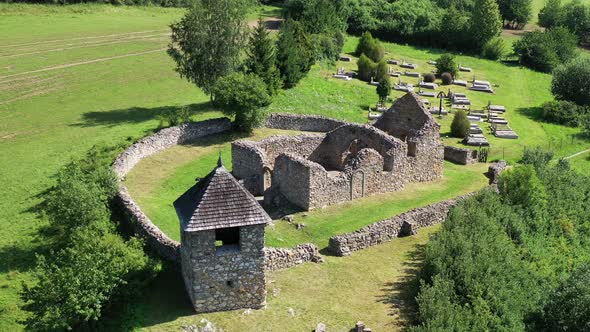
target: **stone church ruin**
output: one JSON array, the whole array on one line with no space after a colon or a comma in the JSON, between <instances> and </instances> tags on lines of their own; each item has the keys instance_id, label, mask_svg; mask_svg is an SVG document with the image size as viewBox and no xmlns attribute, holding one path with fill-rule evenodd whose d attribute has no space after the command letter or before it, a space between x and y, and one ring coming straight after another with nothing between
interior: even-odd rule
<instances>
[{"instance_id":1,"label":"stone church ruin","mask_svg":"<svg viewBox=\"0 0 590 332\"><path fill-rule=\"evenodd\" d=\"M416 94L410 92L393 103L392 107L371 125L346 123L324 134L306 134L295 136L273 136L259 142L244 140L236 141L232 145L233 173L253 195L263 196L266 205L281 205L285 200L305 210L319 208L373 194L401 190L406 183L431 181L442 177L444 153L444 147L440 139L440 128Z\"/></svg>"}]
</instances>

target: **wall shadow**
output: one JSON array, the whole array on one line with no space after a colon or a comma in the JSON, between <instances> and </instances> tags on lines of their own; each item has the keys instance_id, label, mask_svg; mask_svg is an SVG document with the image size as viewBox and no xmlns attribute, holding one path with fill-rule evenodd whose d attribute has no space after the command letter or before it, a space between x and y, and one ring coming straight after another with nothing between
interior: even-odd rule
<instances>
[{"instance_id":1,"label":"wall shadow","mask_svg":"<svg viewBox=\"0 0 590 332\"><path fill-rule=\"evenodd\" d=\"M402 271L403 275L399 281L385 283L381 289L382 295L377 297L379 302L390 305L389 316L399 315L400 324L402 325L402 330L408 330L410 326L416 323L417 319L417 311L418 311L416 299L419 289L419 275L423 262L424 256L424 252L426 245L423 244L419 245L415 245L413 249L408 254L409 259L402 263L403 269Z\"/></svg>"},{"instance_id":2,"label":"wall shadow","mask_svg":"<svg viewBox=\"0 0 590 332\"><path fill-rule=\"evenodd\" d=\"M156 119L158 116L167 112L175 111L185 106L189 108L191 115L197 115L197 114L212 110L212 106L210 102L205 102L199 103L185 105L164 106L152 108L134 107L122 109L99 112L95 111L82 114L82 122L72 124L71 126L84 127L103 126L107 126L111 127L124 124L134 124Z\"/></svg>"}]
</instances>

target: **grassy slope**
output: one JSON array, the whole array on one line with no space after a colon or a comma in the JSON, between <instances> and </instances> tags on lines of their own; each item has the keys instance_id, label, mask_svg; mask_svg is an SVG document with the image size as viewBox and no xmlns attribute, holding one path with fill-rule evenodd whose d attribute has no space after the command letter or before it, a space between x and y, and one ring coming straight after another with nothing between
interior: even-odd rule
<instances>
[{"instance_id":1,"label":"grassy slope","mask_svg":"<svg viewBox=\"0 0 590 332\"><path fill-rule=\"evenodd\" d=\"M204 318L209 320L225 331L312 331L318 322L324 322L330 331L349 331L358 320L362 320L375 331L399 331L411 310L412 290L414 286L410 280L416 272L422 246L438 226L422 229L416 236L397 239L388 243L355 253L351 256L343 258L327 256L322 264L307 264L286 270L269 273L267 277L268 287L267 308L263 310L256 310L247 316L243 310L195 315L191 312L181 280L177 274L172 273L159 279L157 284L153 288L137 306L134 320L126 323L133 327L142 327L149 331L178 331L181 326L197 324ZM292 318L288 313L290 308L294 309L296 315Z\"/></svg>"},{"instance_id":2,"label":"grassy slope","mask_svg":"<svg viewBox=\"0 0 590 332\"><path fill-rule=\"evenodd\" d=\"M39 200L37 195L52 183L51 177L60 166L83 153L94 144L123 142L127 137L140 137L157 126L155 115L166 108L190 104L195 105L195 119L217 116L208 106L206 97L197 89L181 79L172 71L173 63L164 52L124 58L29 75L6 77L30 70L140 51L147 51L166 47L166 38L140 40L31 55L7 56L35 51L46 51L57 45L63 48L81 44L84 40L13 46L8 45L144 31L166 31L167 25L180 17L182 11L175 9L78 5L61 7L30 5L0 4L0 76L0 156L0 186L5 189L0 192L0 314L0 331L19 330L18 320L25 316L19 309L18 290L22 281L27 280L36 253L43 245L36 233L41 223L30 210ZM315 113L364 122L366 107L375 101L374 89L360 82L344 82L327 79L333 69L316 66L300 86L281 95L272 106L272 110L305 113ZM492 81L511 80L500 97L511 109L514 102L520 107L536 106L549 97L547 91L547 76L466 57L462 64L489 70ZM567 135L570 128L543 126L514 111L515 127L529 143L544 143L548 135ZM430 52L403 46L390 45L390 50L423 61L434 55ZM93 38L106 42L119 41L118 37ZM586 169L590 161L582 160L580 167ZM352 51L354 41L347 42L347 51ZM512 159L517 158L518 147L511 153ZM526 138L530 126L532 139ZM16 97L22 99L6 102ZM582 142L568 151L581 146ZM52 88L51 93L42 94Z\"/></svg>"}]
</instances>

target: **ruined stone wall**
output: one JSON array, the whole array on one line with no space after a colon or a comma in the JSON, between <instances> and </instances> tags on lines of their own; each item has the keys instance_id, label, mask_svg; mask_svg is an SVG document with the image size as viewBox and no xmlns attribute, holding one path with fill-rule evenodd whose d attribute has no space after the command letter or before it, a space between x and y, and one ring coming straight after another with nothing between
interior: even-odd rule
<instances>
[{"instance_id":1,"label":"ruined stone wall","mask_svg":"<svg viewBox=\"0 0 590 332\"><path fill-rule=\"evenodd\" d=\"M465 165L477 163L478 159L478 154L476 150L473 150L464 148L449 146L444 146L444 159L451 162L458 164Z\"/></svg>"},{"instance_id":2,"label":"ruined stone wall","mask_svg":"<svg viewBox=\"0 0 590 332\"><path fill-rule=\"evenodd\" d=\"M308 210L310 205L309 199L310 187L309 179L313 168L322 167L296 155L290 154L280 154L276 160L272 176L273 192L283 195L289 201L293 204L303 209ZM265 203L272 204L273 196L269 197L265 196Z\"/></svg>"},{"instance_id":3,"label":"ruined stone wall","mask_svg":"<svg viewBox=\"0 0 590 332\"><path fill-rule=\"evenodd\" d=\"M217 253L215 245L215 230L189 233L182 233L181 259L182 272L186 288L196 312L209 312L231 310L242 308L251 308L256 309L264 306L266 295L264 268L265 264L264 243L264 225L255 225L240 227L240 250L236 252Z\"/></svg>"},{"instance_id":4,"label":"ruined stone wall","mask_svg":"<svg viewBox=\"0 0 590 332\"><path fill-rule=\"evenodd\" d=\"M286 135L278 136L271 136L261 141L257 142L246 140L237 141L232 143L232 174L237 178L243 180L243 184L254 196L262 195L268 186L270 186L270 174L266 174L267 178L265 184L265 172L271 172L274 168L275 160L278 155L282 153L293 153L301 156L306 157L316 148L323 138L324 134L303 134L305 135L290 136Z\"/></svg>"},{"instance_id":5,"label":"ruined stone wall","mask_svg":"<svg viewBox=\"0 0 590 332\"><path fill-rule=\"evenodd\" d=\"M188 143L198 138L231 130L231 121L227 118L217 118L198 122L185 124L178 126L163 129L153 135L147 136L129 147L117 157L113 164L112 168L119 179L123 179L128 172L142 159L175 145Z\"/></svg>"},{"instance_id":6,"label":"ruined stone wall","mask_svg":"<svg viewBox=\"0 0 590 332\"><path fill-rule=\"evenodd\" d=\"M345 121L338 120L316 115L306 115L283 113L272 113L267 120L265 127L277 129L294 130L320 132L328 132L340 126L349 123Z\"/></svg>"},{"instance_id":7,"label":"ruined stone wall","mask_svg":"<svg viewBox=\"0 0 590 332\"><path fill-rule=\"evenodd\" d=\"M268 247L264 248L265 256L265 271L271 271L280 269L284 269L307 262L322 263L323 259L315 245L308 243L304 244L300 244L294 248L278 248Z\"/></svg>"},{"instance_id":8,"label":"ruined stone wall","mask_svg":"<svg viewBox=\"0 0 590 332\"><path fill-rule=\"evenodd\" d=\"M366 248L389 241L397 237L402 236L415 234L416 230L422 227L429 226L444 221L449 211L453 207L459 202L473 195L475 193L470 193L459 197L411 210L396 216L370 225L353 232L340 235L330 238L329 243L328 250L338 256L350 255L354 251Z\"/></svg>"},{"instance_id":9,"label":"ruined stone wall","mask_svg":"<svg viewBox=\"0 0 590 332\"><path fill-rule=\"evenodd\" d=\"M420 141L415 142L415 151L413 155L409 154L405 159L405 165L404 174L407 182L424 182L436 180L442 178L444 165L444 146L441 144L433 144Z\"/></svg>"},{"instance_id":10,"label":"ruined stone wall","mask_svg":"<svg viewBox=\"0 0 590 332\"><path fill-rule=\"evenodd\" d=\"M231 121L226 118L219 118L162 129L157 133L144 138L129 147L117 157L112 166L117 178L121 181L134 166L142 159L175 145L187 143L201 137L231 130ZM177 262L179 258L179 251L180 243L173 240L156 226L143 212L130 195L127 188L120 183L116 202L129 222L138 234L145 239L149 247L158 255L164 259Z\"/></svg>"}]
</instances>

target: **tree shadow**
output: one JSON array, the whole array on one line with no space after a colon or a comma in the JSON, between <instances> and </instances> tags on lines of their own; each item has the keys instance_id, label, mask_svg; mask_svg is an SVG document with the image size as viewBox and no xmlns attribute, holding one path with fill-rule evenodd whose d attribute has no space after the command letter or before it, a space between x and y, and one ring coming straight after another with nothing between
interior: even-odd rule
<instances>
[{"instance_id":1,"label":"tree shadow","mask_svg":"<svg viewBox=\"0 0 590 332\"><path fill-rule=\"evenodd\" d=\"M152 108L134 107L123 109L100 112L95 111L82 114L82 122L73 124L71 126L85 127L102 126L107 126L111 127L124 124L134 124L156 119L160 115L169 112L175 111L185 106L189 108L191 115L195 115L201 113L212 110L212 106L210 102L204 102L200 103L185 105L164 106Z\"/></svg>"},{"instance_id":2,"label":"tree shadow","mask_svg":"<svg viewBox=\"0 0 590 332\"><path fill-rule=\"evenodd\" d=\"M403 269L403 275L398 281L385 283L381 290L382 294L378 296L378 301L390 305L389 316L399 315L399 319L403 329L407 330L412 324L416 323L417 317L417 304L416 299L419 289L419 274L423 265L424 253L426 245L422 244L417 244L408 254L409 259L402 263Z\"/></svg>"},{"instance_id":3,"label":"tree shadow","mask_svg":"<svg viewBox=\"0 0 590 332\"><path fill-rule=\"evenodd\" d=\"M541 107L527 107L523 108L517 108L515 111L527 117L528 118L538 122L545 122L542 116L543 111Z\"/></svg>"}]
</instances>

